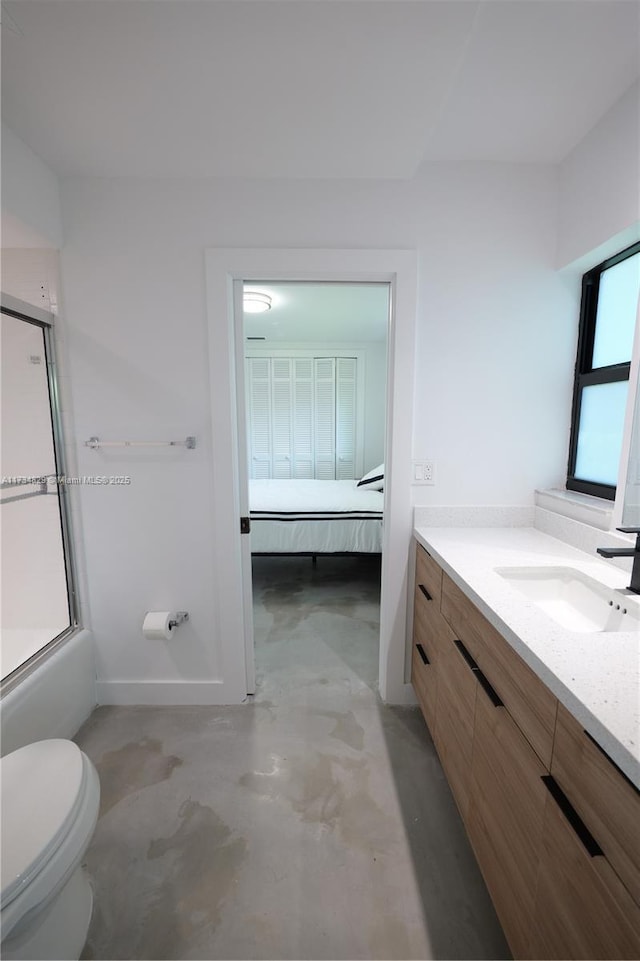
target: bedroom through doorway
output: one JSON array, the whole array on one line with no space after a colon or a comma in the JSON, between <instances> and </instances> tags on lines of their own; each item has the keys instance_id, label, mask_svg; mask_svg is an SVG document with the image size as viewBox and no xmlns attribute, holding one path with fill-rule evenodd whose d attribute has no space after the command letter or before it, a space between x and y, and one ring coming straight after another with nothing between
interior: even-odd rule
<instances>
[{"instance_id":1,"label":"bedroom through doorway","mask_svg":"<svg viewBox=\"0 0 640 961\"><path fill-rule=\"evenodd\" d=\"M381 566L385 452L387 357L390 316L390 284L380 283L245 281L242 286L244 373L244 404L249 503L256 693L275 702L285 690L338 683L353 691L363 685L377 691L379 667Z\"/></svg>"}]
</instances>

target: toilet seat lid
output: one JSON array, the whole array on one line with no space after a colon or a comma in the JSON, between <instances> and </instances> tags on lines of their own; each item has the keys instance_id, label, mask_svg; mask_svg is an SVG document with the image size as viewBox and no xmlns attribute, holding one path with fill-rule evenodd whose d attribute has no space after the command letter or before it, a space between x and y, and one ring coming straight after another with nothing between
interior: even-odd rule
<instances>
[{"instance_id":1,"label":"toilet seat lid","mask_svg":"<svg viewBox=\"0 0 640 961\"><path fill-rule=\"evenodd\" d=\"M29 744L0 759L0 810L2 834L1 865L2 893L2 906L6 905L27 885L40 868L51 856L68 832L82 797L86 777L82 751L73 742L62 739L50 739Z\"/></svg>"}]
</instances>

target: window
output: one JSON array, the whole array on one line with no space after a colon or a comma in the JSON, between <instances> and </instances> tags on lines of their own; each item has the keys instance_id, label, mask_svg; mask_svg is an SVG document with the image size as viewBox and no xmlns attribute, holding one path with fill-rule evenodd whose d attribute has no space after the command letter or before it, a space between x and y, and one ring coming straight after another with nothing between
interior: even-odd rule
<instances>
[{"instance_id":1,"label":"window","mask_svg":"<svg viewBox=\"0 0 640 961\"><path fill-rule=\"evenodd\" d=\"M622 445L628 386L640 287L640 243L636 243L583 275L579 335L572 417L567 489L614 500Z\"/></svg>"}]
</instances>

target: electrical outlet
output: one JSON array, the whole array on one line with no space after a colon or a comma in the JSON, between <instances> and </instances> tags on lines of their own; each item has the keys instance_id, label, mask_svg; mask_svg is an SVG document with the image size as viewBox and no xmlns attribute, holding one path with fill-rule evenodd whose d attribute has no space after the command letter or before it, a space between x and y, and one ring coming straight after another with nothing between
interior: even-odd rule
<instances>
[{"instance_id":1,"label":"electrical outlet","mask_svg":"<svg viewBox=\"0 0 640 961\"><path fill-rule=\"evenodd\" d=\"M413 479L412 483L415 485L435 485L435 466L433 461L413 461Z\"/></svg>"}]
</instances>

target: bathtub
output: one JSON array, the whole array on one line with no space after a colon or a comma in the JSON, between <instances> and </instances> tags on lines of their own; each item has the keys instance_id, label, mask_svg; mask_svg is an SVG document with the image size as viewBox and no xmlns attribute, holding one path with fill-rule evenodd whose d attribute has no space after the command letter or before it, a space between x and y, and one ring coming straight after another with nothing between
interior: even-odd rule
<instances>
[{"instance_id":1,"label":"bathtub","mask_svg":"<svg viewBox=\"0 0 640 961\"><path fill-rule=\"evenodd\" d=\"M72 738L96 706L95 662L93 638L89 631L80 629L61 644L30 673L3 697L0 708L1 754L6 754L28 743L47 738Z\"/></svg>"}]
</instances>

